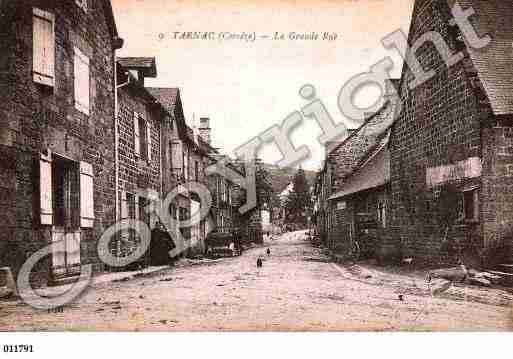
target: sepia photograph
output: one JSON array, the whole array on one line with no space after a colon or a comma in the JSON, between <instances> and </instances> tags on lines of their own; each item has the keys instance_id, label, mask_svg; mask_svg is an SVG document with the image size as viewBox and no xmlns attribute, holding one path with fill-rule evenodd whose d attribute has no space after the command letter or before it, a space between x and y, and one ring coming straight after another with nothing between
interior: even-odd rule
<instances>
[{"instance_id":1,"label":"sepia photograph","mask_svg":"<svg viewBox=\"0 0 513 359\"><path fill-rule=\"evenodd\" d=\"M419 331L425 340L443 332L442 339L458 333L495 333L500 336L513 332L513 1L505 0L0 0L0 350L3 355L44 354L43 332L71 348L95 334L87 343L108 343L108 335L113 334L112 346L127 342L126 357L137 356L127 348L145 340L184 342L184 346L224 353L208 333L227 334L222 348L237 343L236 352L259 341L258 358L266 351L263 337L275 341L283 334L297 351L308 336L321 334L336 347L352 341L350 334L365 334L359 345L366 347L384 331L405 343ZM492 347L479 340L467 339L468 349ZM83 349L105 354L99 345Z\"/></svg>"}]
</instances>

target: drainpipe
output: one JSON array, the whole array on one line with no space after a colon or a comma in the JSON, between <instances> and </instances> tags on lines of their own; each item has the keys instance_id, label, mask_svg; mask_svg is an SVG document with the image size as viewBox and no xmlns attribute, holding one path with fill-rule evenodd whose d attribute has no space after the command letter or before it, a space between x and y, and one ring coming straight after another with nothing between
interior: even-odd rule
<instances>
[{"instance_id":1,"label":"drainpipe","mask_svg":"<svg viewBox=\"0 0 513 359\"><path fill-rule=\"evenodd\" d=\"M128 85L130 82L130 76L127 77L127 82L117 85L117 63L115 55L114 64L114 72L115 94L114 98L115 100L115 210L115 214L116 222L120 221L119 220L119 135L118 131L119 127L119 107L118 90L123 87Z\"/></svg>"}]
</instances>

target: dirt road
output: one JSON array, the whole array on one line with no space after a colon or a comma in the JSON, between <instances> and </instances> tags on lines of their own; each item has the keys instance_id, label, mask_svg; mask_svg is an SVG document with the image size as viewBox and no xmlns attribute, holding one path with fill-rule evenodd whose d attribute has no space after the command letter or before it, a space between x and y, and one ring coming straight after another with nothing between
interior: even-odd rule
<instances>
[{"instance_id":1,"label":"dirt road","mask_svg":"<svg viewBox=\"0 0 513 359\"><path fill-rule=\"evenodd\" d=\"M169 331L240 330L290 331L361 330L395 331L440 330L460 331L481 330L513 330L512 314L513 296L506 291L493 289L454 287L439 297L433 298L427 289L423 272L404 273L396 270L365 266L340 266L328 262L319 251L308 243L303 233L296 232L284 235L276 240L267 242L265 247L248 250L241 257L224 259L205 264L173 268L152 277L135 279L127 282L105 283L92 287L75 303L65 307L63 313L50 313L33 309L19 302L0 302L0 330L79 331L108 330ZM259 255L264 258L263 268L257 269L256 262ZM269 257L265 252L268 246L272 252Z\"/></svg>"}]
</instances>

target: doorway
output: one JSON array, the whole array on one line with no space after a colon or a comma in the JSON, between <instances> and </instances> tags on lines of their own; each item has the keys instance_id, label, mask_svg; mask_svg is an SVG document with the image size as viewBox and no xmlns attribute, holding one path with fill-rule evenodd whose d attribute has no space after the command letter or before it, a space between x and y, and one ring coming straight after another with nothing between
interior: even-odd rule
<instances>
[{"instance_id":1,"label":"doorway","mask_svg":"<svg viewBox=\"0 0 513 359\"><path fill-rule=\"evenodd\" d=\"M74 276L80 274L80 244L81 240L80 223L80 204L79 163L57 155L52 155L52 190L54 221L54 225L52 231L52 240L54 247L52 254L52 271L54 279L58 280L64 277Z\"/></svg>"}]
</instances>

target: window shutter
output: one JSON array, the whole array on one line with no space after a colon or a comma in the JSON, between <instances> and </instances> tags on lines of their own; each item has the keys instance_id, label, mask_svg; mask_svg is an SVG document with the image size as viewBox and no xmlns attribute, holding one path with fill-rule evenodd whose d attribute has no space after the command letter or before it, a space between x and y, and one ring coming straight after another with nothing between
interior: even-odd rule
<instances>
[{"instance_id":1,"label":"window shutter","mask_svg":"<svg viewBox=\"0 0 513 359\"><path fill-rule=\"evenodd\" d=\"M53 225L53 213L52 178L52 168L51 151L48 150L48 155L41 154L40 157L40 221L42 225Z\"/></svg>"},{"instance_id":2,"label":"window shutter","mask_svg":"<svg viewBox=\"0 0 513 359\"><path fill-rule=\"evenodd\" d=\"M139 206L140 202L140 197L136 195L134 196L135 212L134 218L137 220L141 219L140 218Z\"/></svg>"},{"instance_id":3,"label":"window shutter","mask_svg":"<svg viewBox=\"0 0 513 359\"><path fill-rule=\"evenodd\" d=\"M74 65L74 75L75 107L80 111L89 116L90 96L90 83L89 62L89 58L82 53L78 48L75 48Z\"/></svg>"},{"instance_id":4,"label":"window shutter","mask_svg":"<svg viewBox=\"0 0 513 359\"><path fill-rule=\"evenodd\" d=\"M53 87L55 83L54 77L55 51L55 37L54 30L55 18L54 14L41 10L37 8L33 8L33 78L34 82Z\"/></svg>"},{"instance_id":5,"label":"window shutter","mask_svg":"<svg viewBox=\"0 0 513 359\"><path fill-rule=\"evenodd\" d=\"M179 165L181 161L180 156L180 143L178 142L172 142L171 151L172 157L173 171L175 170L173 169L179 168Z\"/></svg>"},{"instance_id":6,"label":"window shutter","mask_svg":"<svg viewBox=\"0 0 513 359\"><path fill-rule=\"evenodd\" d=\"M121 196L121 204L120 208L121 212L121 219L127 219L128 217L127 195L127 193L126 191L122 191Z\"/></svg>"},{"instance_id":7,"label":"window shutter","mask_svg":"<svg viewBox=\"0 0 513 359\"><path fill-rule=\"evenodd\" d=\"M147 157L148 161L150 161L152 160L151 151L152 142L151 141L151 125L149 121L147 123L146 121L147 127L147 132L146 130L147 138Z\"/></svg>"},{"instance_id":8,"label":"window shutter","mask_svg":"<svg viewBox=\"0 0 513 359\"><path fill-rule=\"evenodd\" d=\"M136 112L135 111L133 115L134 127L134 144L135 154L139 156L140 154L140 137L139 118L139 114Z\"/></svg>"},{"instance_id":9,"label":"window shutter","mask_svg":"<svg viewBox=\"0 0 513 359\"><path fill-rule=\"evenodd\" d=\"M94 207L93 184L93 169L91 164L84 162L80 162L80 222L82 228L92 228L94 224Z\"/></svg>"}]
</instances>

